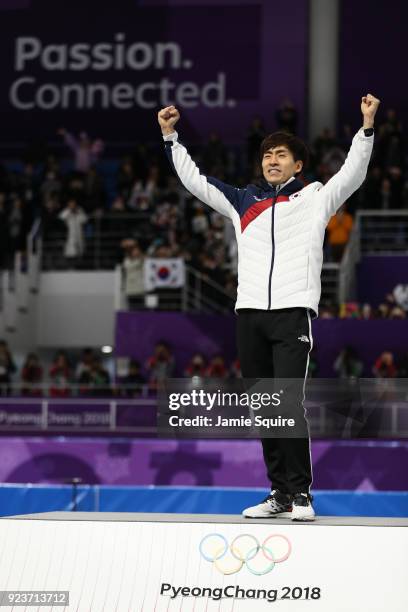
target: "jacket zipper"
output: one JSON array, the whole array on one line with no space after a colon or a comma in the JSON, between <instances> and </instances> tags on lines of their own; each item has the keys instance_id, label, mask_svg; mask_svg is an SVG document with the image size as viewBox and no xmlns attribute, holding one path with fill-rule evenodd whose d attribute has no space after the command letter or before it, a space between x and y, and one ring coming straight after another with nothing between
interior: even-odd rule
<instances>
[{"instance_id":1,"label":"jacket zipper","mask_svg":"<svg viewBox=\"0 0 408 612\"><path fill-rule=\"evenodd\" d=\"M272 273L274 265L275 253L274 227L275 205L277 198L277 192L272 202L271 221L271 230L272 248L271 263L269 275L268 292L268 310L271 309L271 289Z\"/></svg>"}]
</instances>

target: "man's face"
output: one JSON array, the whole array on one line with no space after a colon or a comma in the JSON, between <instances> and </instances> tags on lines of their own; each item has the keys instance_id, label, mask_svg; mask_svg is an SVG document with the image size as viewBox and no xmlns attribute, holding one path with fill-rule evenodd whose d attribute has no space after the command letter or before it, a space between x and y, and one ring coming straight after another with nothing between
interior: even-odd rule
<instances>
[{"instance_id":1,"label":"man's face","mask_svg":"<svg viewBox=\"0 0 408 612\"><path fill-rule=\"evenodd\" d=\"M263 175L267 182L273 185L283 184L297 173L301 171L303 164L301 160L295 161L291 152L283 145L279 145L275 147L268 149L264 154L262 161L262 165Z\"/></svg>"}]
</instances>

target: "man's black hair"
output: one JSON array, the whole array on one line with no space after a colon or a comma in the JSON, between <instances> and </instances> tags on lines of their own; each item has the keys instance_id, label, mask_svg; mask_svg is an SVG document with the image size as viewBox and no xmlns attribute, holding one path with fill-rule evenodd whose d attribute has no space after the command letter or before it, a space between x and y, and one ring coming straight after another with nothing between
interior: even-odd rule
<instances>
[{"instance_id":1,"label":"man's black hair","mask_svg":"<svg viewBox=\"0 0 408 612\"><path fill-rule=\"evenodd\" d=\"M278 131L267 136L262 142L260 148L260 159L262 160L265 153L270 149L276 148L281 145L286 147L291 153L295 162L299 160L303 162L302 172L308 163L309 155L308 150L304 142L299 138L287 132L282 131Z\"/></svg>"}]
</instances>

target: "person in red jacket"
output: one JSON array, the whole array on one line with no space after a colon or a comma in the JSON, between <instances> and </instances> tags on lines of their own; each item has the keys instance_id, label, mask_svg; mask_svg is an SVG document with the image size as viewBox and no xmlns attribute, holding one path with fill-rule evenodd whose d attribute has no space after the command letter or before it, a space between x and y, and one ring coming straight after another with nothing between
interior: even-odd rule
<instances>
[{"instance_id":1,"label":"person in red jacket","mask_svg":"<svg viewBox=\"0 0 408 612\"><path fill-rule=\"evenodd\" d=\"M393 354L389 351L384 351L376 360L373 368L373 372L376 377L381 378L394 378L397 374L397 369L394 363L394 358Z\"/></svg>"},{"instance_id":2,"label":"person in red jacket","mask_svg":"<svg viewBox=\"0 0 408 612\"><path fill-rule=\"evenodd\" d=\"M56 356L50 368L49 373L52 383L49 392L51 397L66 397L71 395L70 383L71 381L71 371L66 354L61 350Z\"/></svg>"},{"instance_id":3,"label":"person in red jacket","mask_svg":"<svg viewBox=\"0 0 408 612\"><path fill-rule=\"evenodd\" d=\"M35 353L29 353L23 366L21 375L22 383L22 394L30 396L41 396L42 394L41 384L43 380L43 369L40 364L38 357Z\"/></svg>"}]
</instances>

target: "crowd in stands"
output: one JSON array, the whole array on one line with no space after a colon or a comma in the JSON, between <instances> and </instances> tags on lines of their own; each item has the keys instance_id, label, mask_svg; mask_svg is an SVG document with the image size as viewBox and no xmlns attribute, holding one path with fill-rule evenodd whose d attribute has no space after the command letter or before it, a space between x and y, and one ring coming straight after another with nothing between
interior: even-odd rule
<instances>
[{"instance_id":1,"label":"crowd in stands","mask_svg":"<svg viewBox=\"0 0 408 612\"><path fill-rule=\"evenodd\" d=\"M74 364L65 351L57 352L52 362L46 366L35 353L29 353L21 367L17 368L15 361L6 342L0 339L0 391L2 396L19 395L34 397L68 398L72 397L93 398L112 396L119 398L137 397L147 393L155 393L162 383L170 378L181 377L198 379L233 379L241 377L240 363L238 358L229 361L221 354L207 356L199 352L195 353L183 364L177 363L170 345L164 341L158 342L149 358L143 363L136 359L127 359L126 372L112 376L96 351L90 348L84 349L79 359ZM386 350L377 355L368 369L353 346L346 346L338 354L332 365L332 376L340 378L359 378L363 376L382 378L408 378L408 353L395 356L392 351ZM310 354L308 377L319 378L319 363L315 347Z\"/></svg>"},{"instance_id":2,"label":"crowd in stands","mask_svg":"<svg viewBox=\"0 0 408 612\"><path fill-rule=\"evenodd\" d=\"M338 305L327 305L320 308L319 313L320 318L330 319L331 318L354 319L366 320L379 319L406 319L408 315L408 285L398 284L393 292L387 295L384 300L377 305L373 306L367 303L361 304L353 302L342 303Z\"/></svg>"},{"instance_id":3,"label":"crowd in stands","mask_svg":"<svg viewBox=\"0 0 408 612\"><path fill-rule=\"evenodd\" d=\"M0 267L9 266L16 251L24 251L27 234L35 218L41 217L45 245L56 242L67 267L86 267L85 256L91 240L97 232L114 237L115 245L112 263L122 262L127 273L131 278L128 296L138 297L144 289L140 270L144 257L181 257L210 280L225 288L232 299L235 293L237 254L231 223L187 193L172 173L162 149L158 131L156 148L140 144L116 165L116 174L108 180L103 168L104 143L100 139L92 140L85 132L76 136L62 127L58 132L64 152L59 157L51 153L41 160L26 160L21 169L9 164L0 164ZM367 178L362 188L351 197L329 223L324 255L328 261L340 261L352 229L354 212L358 209L408 209L408 187L402 126L394 109L388 109L377 127L375 150ZM257 116L242 136L243 146L239 149L227 147L217 133L211 133L203 146L189 147L203 172L240 187L260 179L259 146L268 131L262 119ZM347 124L337 136L327 128L310 144L310 161L301 178L307 183L316 179L325 184L343 165L354 132ZM285 100L275 114L275 124L271 127L296 133L299 114L289 100ZM65 163L67 155L71 158L70 165Z\"/></svg>"},{"instance_id":4,"label":"crowd in stands","mask_svg":"<svg viewBox=\"0 0 408 612\"><path fill-rule=\"evenodd\" d=\"M57 352L51 364L46 367L41 361L36 353L29 353L26 358L20 370L16 367L15 360L6 342L0 340L0 387L2 395L17 394L34 397L39 397L46 395L57 398L69 397L73 395L78 395L82 397L96 397L109 395L111 391L111 377L96 351L90 348L84 349L80 358L76 364L72 364L65 351Z\"/></svg>"},{"instance_id":5,"label":"crowd in stands","mask_svg":"<svg viewBox=\"0 0 408 612\"><path fill-rule=\"evenodd\" d=\"M228 363L221 353L208 357L200 353L194 353L188 363L184 365L183 376L187 378L205 378L224 379L241 377L240 363L238 357ZM151 356L143 367L138 361L131 362L136 365L140 376L144 369L145 375L144 382L154 388L165 379L175 376L176 363L170 345L164 341L159 341L156 346ZM371 377L382 378L392 378L397 377L406 378L408 374L408 352L397 357L390 351L386 350L376 357L373 363L369 365ZM332 365L332 377L347 378L359 378L364 374L365 366L356 349L352 346L348 345L341 350ZM308 377L313 378L319 377L319 365L315 347L310 353Z\"/></svg>"}]
</instances>

